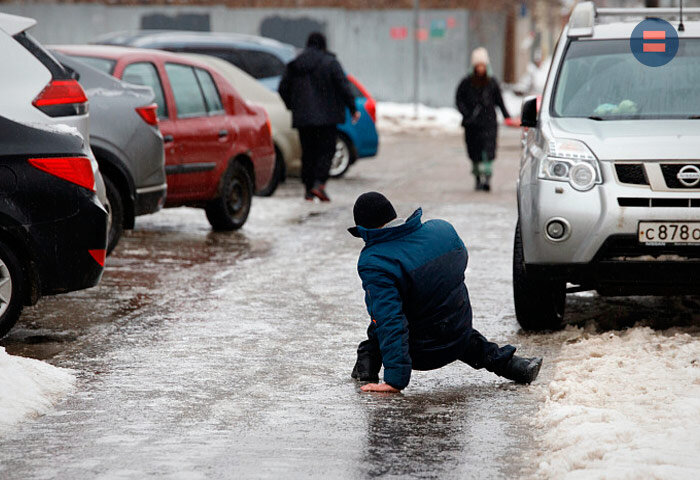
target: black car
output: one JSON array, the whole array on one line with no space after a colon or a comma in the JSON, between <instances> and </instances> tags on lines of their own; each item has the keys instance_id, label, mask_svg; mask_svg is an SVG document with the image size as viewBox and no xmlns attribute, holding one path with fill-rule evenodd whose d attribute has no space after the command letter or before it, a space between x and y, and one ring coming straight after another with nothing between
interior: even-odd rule
<instances>
[{"instance_id":1,"label":"black car","mask_svg":"<svg viewBox=\"0 0 700 480\"><path fill-rule=\"evenodd\" d=\"M24 305L33 305L43 295L52 295L92 287L98 283L103 273L107 239L108 213L98 199L95 190L95 173L89 158L89 148L78 133L66 126L32 127L0 117L0 337L6 334L16 322Z\"/></svg>"}]
</instances>

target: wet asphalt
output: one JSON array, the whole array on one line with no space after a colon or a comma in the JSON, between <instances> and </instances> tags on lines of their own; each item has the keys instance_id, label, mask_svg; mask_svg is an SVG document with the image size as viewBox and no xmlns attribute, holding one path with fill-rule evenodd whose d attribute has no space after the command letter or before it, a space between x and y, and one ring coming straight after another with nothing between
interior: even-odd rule
<instances>
[{"instance_id":1,"label":"wet asphalt","mask_svg":"<svg viewBox=\"0 0 700 480\"><path fill-rule=\"evenodd\" d=\"M271 198L255 198L250 219L241 232L212 233L202 211L182 207L139 218L110 259L101 285L90 290L42 299L36 307L27 308L17 327L1 343L9 353L38 358L76 371L78 387L49 414L25 422L0 439L0 479L72 479L365 478L514 478L532 473L538 433L530 423L542 397L541 389L516 385L458 362L433 372L415 372L410 386L400 395L363 394L350 376L357 343L362 340L368 321L355 265L362 243L344 231L352 223L351 207L356 195L368 190L381 190L394 201L401 217L422 205L425 218L443 218L453 223L470 251L467 279L473 306L475 327L495 342L516 344L521 354L544 354L546 362L537 383L546 385L559 345L546 335L525 335L518 327L512 306L511 279L512 238L516 219L515 180L518 162L518 131L503 132L492 194L474 192L460 135L385 134L379 158L357 162L345 178L329 183L330 205L304 203L300 184L292 178ZM573 303L574 320L583 321L592 313L586 296ZM617 302L611 309L631 310L633 306Z\"/></svg>"}]
</instances>

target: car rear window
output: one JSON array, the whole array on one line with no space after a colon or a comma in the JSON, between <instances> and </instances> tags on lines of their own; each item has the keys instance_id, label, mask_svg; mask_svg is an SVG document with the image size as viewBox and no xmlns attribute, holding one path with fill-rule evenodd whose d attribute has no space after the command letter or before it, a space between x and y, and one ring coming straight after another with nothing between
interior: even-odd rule
<instances>
[{"instance_id":1,"label":"car rear window","mask_svg":"<svg viewBox=\"0 0 700 480\"><path fill-rule=\"evenodd\" d=\"M648 67L639 62L630 50L630 40L573 40L568 47L556 83L553 98L552 115L563 117L592 117L597 120L681 118L697 118L700 112L700 38L682 38L679 43L678 52L671 62L661 67Z\"/></svg>"},{"instance_id":2,"label":"car rear window","mask_svg":"<svg viewBox=\"0 0 700 480\"><path fill-rule=\"evenodd\" d=\"M207 116L207 111L206 103L193 68L189 66L179 64L167 63L165 67L175 99L177 110L177 116L181 118L184 117Z\"/></svg>"},{"instance_id":3,"label":"car rear window","mask_svg":"<svg viewBox=\"0 0 700 480\"><path fill-rule=\"evenodd\" d=\"M224 60L239 68L248 74L249 68L242 53L234 49L216 49L204 47L188 46L180 50L188 52L209 55L211 55Z\"/></svg>"},{"instance_id":4,"label":"car rear window","mask_svg":"<svg viewBox=\"0 0 700 480\"><path fill-rule=\"evenodd\" d=\"M240 49L240 54L244 59L247 68L246 72L255 78L259 79L280 76L284 73L285 67L285 63L273 54L264 51L256 50L250 50Z\"/></svg>"},{"instance_id":5,"label":"car rear window","mask_svg":"<svg viewBox=\"0 0 700 480\"><path fill-rule=\"evenodd\" d=\"M165 99L161 81L155 65L149 62L136 62L125 67L122 73L122 79L124 82L151 87L154 92L156 104L158 105L157 114L160 119L168 117L167 105Z\"/></svg>"},{"instance_id":6,"label":"car rear window","mask_svg":"<svg viewBox=\"0 0 700 480\"><path fill-rule=\"evenodd\" d=\"M224 113L224 109L219 92L212 77L207 71L195 67L195 72L203 92L208 112L211 115L221 114Z\"/></svg>"},{"instance_id":7,"label":"car rear window","mask_svg":"<svg viewBox=\"0 0 700 480\"><path fill-rule=\"evenodd\" d=\"M68 55L68 56L84 63L100 71L109 75L112 75L116 61L109 59L102 58L89 56L75 55Z\"/></svg>"}]
</instances>

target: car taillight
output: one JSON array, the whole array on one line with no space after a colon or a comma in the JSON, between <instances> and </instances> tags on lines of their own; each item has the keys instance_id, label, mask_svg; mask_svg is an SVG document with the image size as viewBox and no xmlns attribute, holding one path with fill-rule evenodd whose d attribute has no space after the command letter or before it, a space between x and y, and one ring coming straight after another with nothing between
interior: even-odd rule
<instances>
[{"instance_id":1,"label":"car taillight","mask_svg":"<svg viewBox=\"0 0 700 480\"><path fill-rule=\"evenodd\" d=\"M371 117L372 121L376 123L376 103L374 99L370 98L369 97L366 101L365 105L365 109L369 115Z\"/></svg>"},{"instance_id":2,"label":"car taillight","mask_svg":"<svg viewBox=\"0 0 700 480\"><path fill-rule=\"evenodd\" d=\"M52 80L39 94L32 103L36 107L48 115L54 117L73 115L79 115L87 113L87 98L84 91L78 82L73 79L68 80Z\"/></svg>"},{"instance_id":3,"label":"car taillight","mask_svg":"<svg viewBox=\"0 0 700 480\"><path fill-rule=\"evenodd\" d=\"M95 192L96 190L95 179L91 163L89 159L85 157L57 157L55 158L31 158L27 161L36 168L47 173Z\"/></svg>"},{"instance_id":4,"label":"car taillight","mask_svg":"<svg viewBox=\"0 0 700 480\"><path fill-rule=\"evenodd\" d=\"M104 267L105 263L106 255L106 249L94 249L92 250L88 250L89 253L92 257L100 266Z\"/></svg>"},{"instance_id":5,"label":"car taillight","mask_svg":"<svg viewBox=\"0 0 700 480\"><path fill-rule=\"evenodd\" d=\"M141 118L148 124L154 126L158 126L157 106L155 103L150 105L139 107L135 109Z\"/></svg>"}]
</instances>

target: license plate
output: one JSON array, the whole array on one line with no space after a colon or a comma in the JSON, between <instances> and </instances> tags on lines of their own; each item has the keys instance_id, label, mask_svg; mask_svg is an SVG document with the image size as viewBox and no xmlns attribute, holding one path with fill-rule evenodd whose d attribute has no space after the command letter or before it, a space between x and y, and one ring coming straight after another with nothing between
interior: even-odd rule
<instances>
[{"instance_id":1,"label":"license plate","mask_svg":"<svg viewBox=\"0 0 700 480\"><path fill-rule=\"evenodd\" d=\"M700 244L700 222L640 222L638 229L638 237L640 243L651 244Z\"/></svg>"}]
</instances>

